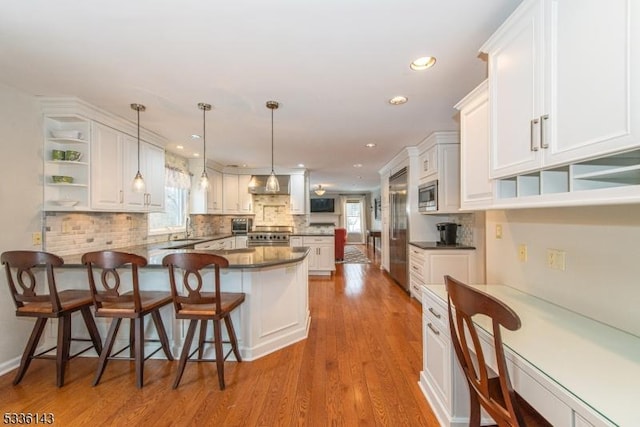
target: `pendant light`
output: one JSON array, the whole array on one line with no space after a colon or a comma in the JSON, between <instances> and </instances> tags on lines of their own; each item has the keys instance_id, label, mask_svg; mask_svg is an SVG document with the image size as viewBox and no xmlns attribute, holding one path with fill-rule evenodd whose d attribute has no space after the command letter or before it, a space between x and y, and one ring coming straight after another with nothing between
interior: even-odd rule
<instances>
[{"instance_id":1,"label":"pendant light","mask_svg":"<svg viewBox=\"0 0 640 427\"><path fill-rule=\"evenodd\" d=\"M273 117L273 111L279 107L279 103L275 101L267 101L265 106L271 110L271 171L270 175L267 180L266 185L266 191L272 193L279 192L280 188L279 183L274 171L274 154Z\"/></svg>"},{"instance_id":2,"label":"pendant light","mask_svg":"<svg viewBox=\"0 0 640 427\"><path fill-rule=\"evenodd\" d=\"M325 189L319 184L316 189L314 191L316 195L321 196L325 194Z\"/></svg>"},{"instance_id":3,"label":"pendant light","mask_svg":"<svg viewBox=\"0 0 640 427\"><path fill-rule=\"evenodd\" d=\"M198 103L198 108L203 111L203 170L202 174L200 178L200 187L204 189L208 188L209 182L208 175L206 171L206 111L211 111L211 105L206 103Z\"/></svg>"},{"instance_id":4,"label":"pendant light","mask_svg":"<svg viewBox=\"0 0 640 427\"><path fill-rule=\"evenodd\" d=\"M135 176L132 184L132 188L134 192L139 193L143 193L145 190L145 183L140 171L140 111L144 112L147 108L143 105L134 103L129 105L133 110L137 111L137 172Z\"/></svg>"}]
</instances>

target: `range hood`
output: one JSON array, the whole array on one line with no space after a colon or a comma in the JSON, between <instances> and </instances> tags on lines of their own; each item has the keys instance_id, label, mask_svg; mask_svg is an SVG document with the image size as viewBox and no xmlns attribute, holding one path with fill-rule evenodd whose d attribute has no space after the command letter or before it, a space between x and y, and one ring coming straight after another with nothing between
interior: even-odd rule
<instances>
[{"instance_id":1,"label":"range hood","mask_svg":"<svg viewBox=\"0 0 640 427\"><path fill-rule=\"evenodd\" d=\"M289 186L290 176L288 175L276 175L279 183L280 190L275 193L266 191L266 183L269 175L253 175L250 182L249 187L249 193L254 194L269 194L286 195L290 194Z\"/></svg>"}]
</instances>

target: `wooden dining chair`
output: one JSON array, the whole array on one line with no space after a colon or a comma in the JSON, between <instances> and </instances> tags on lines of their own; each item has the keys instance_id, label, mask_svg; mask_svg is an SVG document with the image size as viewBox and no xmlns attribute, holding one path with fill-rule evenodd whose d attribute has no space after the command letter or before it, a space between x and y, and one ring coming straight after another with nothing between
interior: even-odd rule
<instances>
[{"instance_id":1,"label":"wooden dining chair","mask_svg":"<svg viewBox=\"0 0 640 427\"><path fill-rule=\"evenodd\" d=\"M135 360L136 384L139 389L143 387L143 379L144 361L162 349L168 360L174 360L169 345L169 341L160 314L160 309L172 302L171 295L168 291L150 291L140 290L138 269L147 265L147 261L144 257L128 253L112 251L88 252L82 256L82 262L87 266L89 285L93 299L96 317L112 318L105 345L100 355L93 386L98 384L109 360L114 359ZM121 321L126 318L130 319L129 345L112 354L113 348ZM150 313L160 340L144 339L144 317ZM131 272L132 290L124 292L120 289L121 285L121 276L117 269L125 268L130 266ZM162 345L152 352L145 359L144 346L146 341L159 341ZM115 357L127 348L130 350L130 358ZM98 281L94 276L94 270L101 270Z\"/></svg>"},{"instance_id":2,"label":"wooden dining chair","mask_svg":"<svg viewBox=\"0 0 640 427\"><path fill-rule=\"evenodd\" d=\"M481 406L494 420L498 426L552 426L519 395L513 389L507 368L501 333L501 326L514 332L521 327L520 318L510 307L492 296L471 287L447 275L445 281L448 297L449 324L455 353L464 373L469 386L470 398L470 426L480 426ZM487 316L492 320L493 345L498 372L498 377L487 367L485 354L480 344L480 340L473 320L473 316ZM474 355L471 354L470 345ZM470 336L471 342L467 341Z\"/></svg>"},{"instance_id":3,"label":"wooden dining chair","mask_svg":"<svg viewBox=\"0 0 640 427\"><path fill-rule=\"evenodd\" d=\"M7 280L16 309L16 316L35 317L36 322L22 356L20 364L13 384L17 385L23 378L32 360L38 358L55 359L57 371L57 387L63 387L66 367L68 361L92 348L99 354L102 350L101 339L90 310L93 303L90 292L86 290L69 290L57 291L54 269L63 265L63 259L53 254L40 251L6 251L0 256L1 262L5 265ZM57 346L35 353L47 322L49 318L58 318ZM72 314L80 310L91 339L80 339L71 337L71 324ZM43 286L42 293L39 289L34 268L45 267L47 286ZM91 341L92 345L70 356L71 341ZM55 349L56 355L48 354Z\"/></svg>"},{"instance_id":4,"label":"wooden dining chair","mask_svg":"<svg viewBox=\"0 0 640 427\"><path fill-rule=\"evenodd\" d=\"M220 389L225 390L224 369L224 363L227 357L233 352L237 361L242 361L236 336L230 316L231 312L245 300L245 293L220 292L220 268L228 267L228 259L213 254L197 253L175 253L163 257L163 263L168 269L175 311L177 319L189 319L190 323L181 354L177 374L173 385L174 389L178 387L187 361L216 361ZM203 345L212 341L206 341L206 327L209 320L213 320L214 332L215 359L203 359ZM204 292L201 270L211 266L214 270L214 292ZM221 319L225 323L229 340L223 342L231 345L231 349L224 355L221 328ZM200 335L197 349L191 352L191 346L198 321L200 321ZM176 281L177 269L181 269L182 282L180 290ZM197 350L198 354L198 359L191 359Z\"/></svg>"}]
</instances>

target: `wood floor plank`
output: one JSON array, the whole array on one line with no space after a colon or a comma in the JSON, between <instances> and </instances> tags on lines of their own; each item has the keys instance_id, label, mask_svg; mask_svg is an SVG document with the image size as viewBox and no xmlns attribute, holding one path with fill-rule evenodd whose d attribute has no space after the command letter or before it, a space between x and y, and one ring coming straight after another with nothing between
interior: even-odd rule
<instances>
[{"instance_id":1,"label":"wood floor plank","mask_svg":"<svg viewBox=\"0 0 640 427\"><path fill-rule=\"evenodd\" d=\"M95 358L76 358L70 362L64 388L55 388L55 366L49 361L35 360L19 386L12 386L14 371L0 377L0 409L4 412L53 412L58 425L71 426L79 425L114 426L125 425L186 426L213 425L238 426L438 426L437 421L418 386L419 373L422 368L421 306L413 300L379 268L379 255L370 247L367 254L374 262L370 264L340 264L332 277L311 277L309 281L311 324L307 339L255 361L238 363L227 362L225 366L226 390L218 390L215 365L210 363L189 363L177 391L171 388L178 363L161 360L148 360L145 364L145 386L141 389L136 389L133 365L122 361L110 362L100 384L95 387L91 386L96 366Z\"/></svg>"}]
</instances>

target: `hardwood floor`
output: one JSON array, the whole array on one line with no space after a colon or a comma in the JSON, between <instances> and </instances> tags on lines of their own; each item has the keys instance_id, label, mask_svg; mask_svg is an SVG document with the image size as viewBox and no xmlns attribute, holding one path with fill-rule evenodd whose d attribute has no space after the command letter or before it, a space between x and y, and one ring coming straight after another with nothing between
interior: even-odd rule
<instances>
[{"instance_id":1,"label":"hardwood floor","mask_svg":"<svg viewBox=\"0 0 640 427\"><path fill-rule=\"evenodd\" d=\"M374 255L370 246L368 250L372 264L339 264L333 278L313 277L310 281L311 328L308 339L253 362L227 362L225 369L226 390L218 390L215 363L189 363L178 390L171 389L177 362L149 359L145 364L145 387L136 389L133 366L123 362L111 362L98 387L91 386L96 364L96 358L77 358L71 361L67 371L65 387L55 388L55 366L51 361L35 360L19 386L11 385L15 371L0 377L0 408L3 412L52 412L58 425L143 425L306 426L438 426L437 421L417 384L422 362L421 307L379 270L379 252Z\"/></svg>"}]
</instances>

